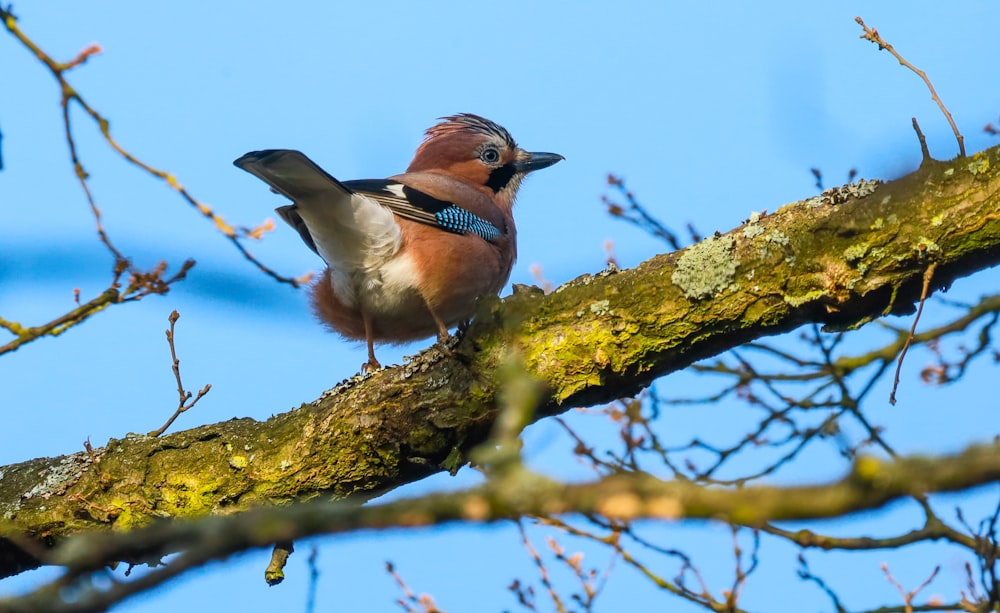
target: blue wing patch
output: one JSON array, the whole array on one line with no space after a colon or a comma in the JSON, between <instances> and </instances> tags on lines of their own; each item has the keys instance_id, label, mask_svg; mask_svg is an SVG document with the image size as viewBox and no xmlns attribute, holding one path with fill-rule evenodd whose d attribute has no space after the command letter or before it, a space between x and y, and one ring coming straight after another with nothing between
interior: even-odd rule
<instances>
[{"instance_id":1,"label":"blue wing patch","mask_svg":"<svg viewBox=\"0 0 1000 613\"><path fill-rule=\"evenodd\" d=\"M434 214L437 224L444 229L458 233L470 232L479 236L488 241L495 240L501 236L501 231L488 221L458 206L452 205L439 211Z\"/></svg>"}]
</instances>

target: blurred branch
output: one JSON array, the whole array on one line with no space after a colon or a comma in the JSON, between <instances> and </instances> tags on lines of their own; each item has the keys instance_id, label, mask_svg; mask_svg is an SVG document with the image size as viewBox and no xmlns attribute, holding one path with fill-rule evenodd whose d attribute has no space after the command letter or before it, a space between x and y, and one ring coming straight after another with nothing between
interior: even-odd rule
<instances>
[{"instance_id":1,"label":"blurred branch","mask_svg":"<svg viewBox=\"0 0 1000 613\"><path fill-rule=\"evenodd\" d=\"M396 569L392 562L386 562L386 571L393 579L403 593L403 598L397 599L396 603L402 607L407 613L446 613L438 608L432 597L426 594L416 595Z\"/></svg>"},{"instance_id":2,"label":"blurred branch","mask_svg":"<svg viewBox=\"0 0 1000 613\"><path fill-rule=\"evenodd\" d=\"M684 482L664 482L645 475L617 475L589 483L562 484L522 470L468 491L433 494L376 505L322 502L252 510L232 517L207 517L196 521L163 523L126 532L91 533L70 539L47 556L47 562L65 567L65 575L26 597L0 600L3 611L65 611L98 610L173 577L180 572L242 550L324 534L341 533L361 529L425 526L455 521L489 522L526 515L547 515L571 513L595 514L621 521L648 518L675 520L683 518L722 519L758 524L768 521L835 517L854 512L879 508L891 500L918 492L952 491L1000 479L1000 447L979 445L954 456L916 457L887 462L861 457L849 476L828 485L797 487L751 487L731 490L709 489ZM88 578L113 560L156 559L177 549L183 550L179 557L128 582L112 582L104 590L91 586L68 605L60 597L68 587L89 584ZM737 584L754 568L756 553L746 568L737 549Z\"/></svg>"}]
</instances>

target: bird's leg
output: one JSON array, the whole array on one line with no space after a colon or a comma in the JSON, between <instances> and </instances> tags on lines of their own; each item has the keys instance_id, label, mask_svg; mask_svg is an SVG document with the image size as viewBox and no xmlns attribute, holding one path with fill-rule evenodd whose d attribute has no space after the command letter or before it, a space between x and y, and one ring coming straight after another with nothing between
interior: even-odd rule
<instances>
[{"instance_id":1,"label":"bird's leg","mask_svg":"<svg viewBox=\"0 0 1000 613\"><path fill-rule=\"evenodd\" d=\"M439 331L438 336L438 342L445 343L450 337L448 327L444 323L437 315L432 309L431 314L437 326Z\"/></svg>"},{"instance_id":2,"label":"bird's leg","mask_svg":"<svg viewBox=\"0 0 1000 613\"><path fill-rule=\"evenodd\" d=\"M368 361L361 365L361 374L369 374L383 368L374 355L373 335L371 319L365 312L362 312L362 319L364 324L368 353Z\"/></svg>"},{"instance_id":3,"label":"bird's leg","mask_svg":"<svg viewBox=\"0 0 1000 613\"><path fill-rule=\"evenodd\" d=\"M447 326L438 315L425 296L424 301L433 320L438 330L437 344L440 345L441 349L448 350L448 341L450 337L449 331Z\"/></svg>"}]
</instances>

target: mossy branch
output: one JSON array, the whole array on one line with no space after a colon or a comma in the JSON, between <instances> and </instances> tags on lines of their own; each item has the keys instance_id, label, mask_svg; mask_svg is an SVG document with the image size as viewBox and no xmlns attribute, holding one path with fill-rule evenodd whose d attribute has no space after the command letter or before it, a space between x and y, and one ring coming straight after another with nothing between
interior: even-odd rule
<instances>
[{"instance_id":1,"label":"mossy branch","mask_svg":"<svg viewBox=\"0 0 1000 613\"><path fill-rule=\"evenodd\" d=\"M46 547L67 536L89 531L128 530L164 518L190 518L320 498L363 499L438 471L457 468L467 452L486 439L497 415L503 368L512 353L519 357L527 374L542 385L534 419L560 413L571 406L603 402L634 393L655 378L755 338L779 333L811 321L846 328L886 314L911 312L929 263L937 263L932 290L949 285L957 277L990 267L1000 261L1000 147L949 163L927 163L912 175L881 185L865 183L827 191L823 196L787 206L768 216L755 215L739 228L681 251L656 257L631 270L583 276L548 295L523 288L502 301L486 302L464 339L447 355L433 348L413 362L342 383L308 405L263 421L237 419L156 438L131 436L93 451L0 467L0 576L37 566Z\"/></svg>"}]
</instances>

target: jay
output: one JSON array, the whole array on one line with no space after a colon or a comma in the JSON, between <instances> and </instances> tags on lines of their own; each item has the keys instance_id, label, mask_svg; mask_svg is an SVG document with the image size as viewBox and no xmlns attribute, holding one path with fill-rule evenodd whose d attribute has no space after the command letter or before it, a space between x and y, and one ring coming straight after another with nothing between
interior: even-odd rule
<instances>
[{"instance_id":1,"label":"jay","mask_svg":"<svg viewBox=\"0 0 1000 613\"><path fill-rule=\"evenodd\" d=\"M297 150L266 150L250 152L233 162L294 202L275 211L328 266L311 288L311 303L320 320L343 337L367 341L368 359L361 369L366 373L381 368L374 351L374 343L399 343L437 335L440 342L448 338L448 327L470 319L479 296L496 295L507 282L516 256L516 230L511 211L521 182L528 173L553 165L564 158L556 153L530 153L518 147L506 128L472 113L443 117L441 122L430 128L405 173L380 180L339 181Z\"/></svg>"}]
</instances>

